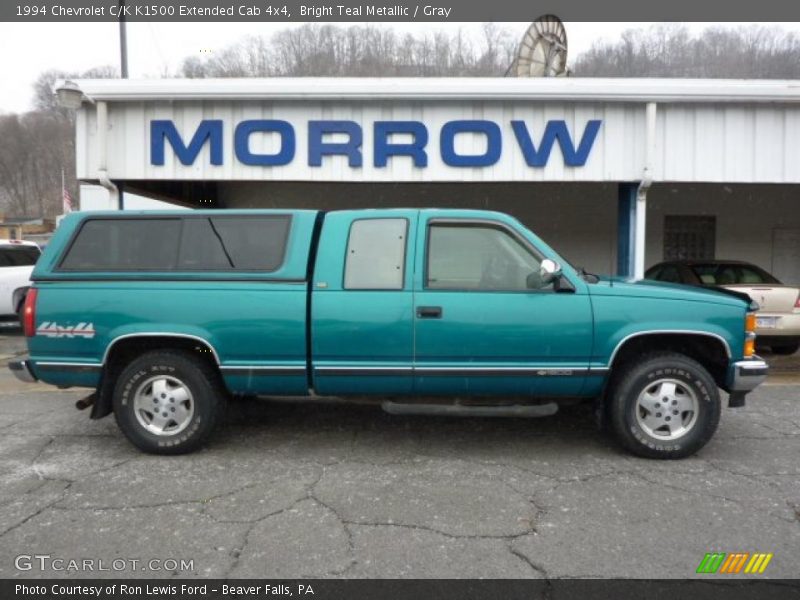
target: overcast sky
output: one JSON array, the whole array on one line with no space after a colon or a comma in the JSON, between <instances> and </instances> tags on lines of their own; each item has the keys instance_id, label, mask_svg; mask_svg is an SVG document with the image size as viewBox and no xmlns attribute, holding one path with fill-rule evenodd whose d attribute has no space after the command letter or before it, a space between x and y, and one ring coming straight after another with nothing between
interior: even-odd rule
<instances>
[{"instance_id":1,"label":"overcast sky","mask_svg":"<svg viewBox=\"0 0 800 600\"><path fill-rule=\"evenodd\" d=\"M41 71L54 68L70 71L81 71L95 66L119 64L119 31L117 23L0 23L0 112L21 112L31 108L32 84ZM222 49L242 37L250 35L269 35L279 30L303 24L239 23L128 23L129 68L131 77L158 77L174 73L185 57ZM653 23L585 23L571 22L566 24L571 60L599 40L616 40L625 29L649 26ZM480 23L396 23L378 26L390 27L402 32L410 32L463 29L468 33L480 36ZM520 37L530 23L498 23ZM691 31L700 31L709 25L738 26L742 23L689 23ZM781 23L783 28L800 31L800 23Z\"/></svg>"}]
</instances>

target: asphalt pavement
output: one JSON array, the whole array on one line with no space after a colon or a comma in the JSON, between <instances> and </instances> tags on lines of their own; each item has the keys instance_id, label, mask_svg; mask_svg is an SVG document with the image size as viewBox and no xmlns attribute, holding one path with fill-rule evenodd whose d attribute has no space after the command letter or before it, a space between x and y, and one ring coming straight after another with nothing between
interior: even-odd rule
<instances>
[{"instance_id":1,"label":"asphalt pavement","mask_svg":"<svg viewBox=\"0 0 800 600\"><path fill-rule=\"evenodd\" d=\"M86 392L18 382L5 368L0 369L0 577L230 577L308 578L312 577L495 578L589 577L692 578L706 552L766 552L774 555L762 577L800 578L800 358L780 359L771 381L751 395L744 409L725 409L717 435L697 456L674 463L639 459L622 452L606 434L597 431L588 410L575 406L543 419L474 419L391 416L368 406L241 400L230 403L227 420L207 448L188 456L160 457L141 454L123 438L112 417L93 422L73 405ZM17 333L0 334L0 363L24 350L24 340Z\"/></svg>"}]
</instances>

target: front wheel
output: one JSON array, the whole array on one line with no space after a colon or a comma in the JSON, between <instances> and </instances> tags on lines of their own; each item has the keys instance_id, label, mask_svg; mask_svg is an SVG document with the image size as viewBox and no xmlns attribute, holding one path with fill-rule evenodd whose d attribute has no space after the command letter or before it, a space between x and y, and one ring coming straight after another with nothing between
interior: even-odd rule
<instances>
[{"instance_id":1,"label":"front wheel","mask_svg":"<svg viewBox=\"0 0 800 600\"><path fill-rule=\"evenodd\" d=\"M684 458L697 452L711 439L719 423L721 408L719 394L715 382L704 367L690 358L678 353L661 353L648 355L626 366L616 375L609 394L610 419L615 436L622 446L636 455L649 458L670 459Z\"/></svg>"},{"instance_id":2,"label":"front wheel","mask_svg":"<svg viewBox=\"0 0 800 600\"><path fill-rule=\"evenodd\" d=\"M127 438L142 451L157 454L180 454L192 451L202 445L212 433L219 419L224 399L218 377L212 368L205 362L189 353L177 351L151 351L138 357L122 372L116 383L113 400L114 412L118 425Z\"/></svg>"}]
</instances>

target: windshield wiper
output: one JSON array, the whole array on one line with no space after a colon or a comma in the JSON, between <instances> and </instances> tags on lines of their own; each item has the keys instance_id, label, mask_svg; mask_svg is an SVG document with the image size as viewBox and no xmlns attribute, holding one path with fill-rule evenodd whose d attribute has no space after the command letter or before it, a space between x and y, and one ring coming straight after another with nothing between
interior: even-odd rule
<instances>
[{"instance_id":1,"label":"windshield wiper","mask_svg":"<svg viewBox=\"0 0 800 600\"><path fill-rule=\"evenodd\" d=\"M583 267L579 267L577 270L579 274L583 279L589 283L597 283L601 280L598 275L589 272Z\"/></svg>"}]
</instances>

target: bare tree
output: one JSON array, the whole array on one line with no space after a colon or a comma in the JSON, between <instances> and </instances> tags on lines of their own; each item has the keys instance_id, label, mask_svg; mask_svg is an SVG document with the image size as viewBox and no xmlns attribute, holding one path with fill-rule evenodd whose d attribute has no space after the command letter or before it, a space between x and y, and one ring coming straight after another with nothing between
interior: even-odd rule
<instances>
[{"instance_id":1,"label":"bare tree","mask_svg":"<svg viewBox=\"0 0 800 600\"><path fill-rule=\"evenodd\" d=\"M751 78L780 78L795 79L800 77L800 37L793 32L787 32L779 27L754 25L733 29L717 27L709 28L693 36L686 27L675 25L659 25L648 28L624 31L619 41L598 43L579 57L572 67L576 76L633 77Z\"/></svg>"},{"instance_id":2,"label":"bare tree","mask_svg":"<svg viewBox=\"0 0 800 600\"><path fill-rule=\"evenodd\" d=\"M0 117L0 135L4 141L0 148L0 186L12 214L42 217L53 217L61 212L61 175L62 169L71 174L74 170L74 144L72 140L73 129L70 122L57 113L31 112L20 115L8 115Z\"/></svg>"},{"instance_id":3,"label":"bare tree","mask_svg":"<svg viewBox=\"0 0 800 600\"><path fill-rule=\"evenodd\" d=\"M118 77L118 73L117 68L110 66L99 66L83 72L70 72L54 69L48 70L41 73L37 78L33 85L34 93L33 101L34 109L39 111L58 112L62 112L57 103L53 88L56 81L60 79L79 78L97 78L101 79Z\"/></svg>"},{"instance_id":4,"label":"bare tree","mask_svg":"<svg viewBox=\"0 0 800 600\"><path fill-rule=\"evenodd\" d=\"M369 25L347 26L307 24L302 27L282 30L269 38L251 37L232 45L209 57L190 57L184 60L179 72L185 77L372 76L502 76L513 58L516 45L508 31L491 24L484 25L483 38L476 45L459 30L452 34L441 32L410 34L400 37L391 29Z\"/></svg>"},{"instance_id":5,"label":"bare tree","mask_svg":"<svg viewBox=\"0 0 800 600\"><path fill-rule=\"evenodd\" d=\"M98 67L80 73L49 70L40 74L33 86L35 110L24 114L0 115L0 139L4 140L0 146L0 198L4 207L13 215L52 218L62 212L62 170L65 176L67 190L76 198L78 184L75 176L74 111L58 107L53 89L56 80L67 78L103 78L116 76L116 70L111 67Z\"/></svg>"}]
</instances>

